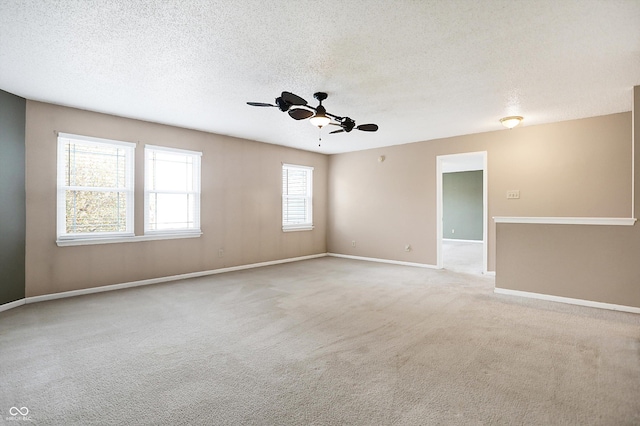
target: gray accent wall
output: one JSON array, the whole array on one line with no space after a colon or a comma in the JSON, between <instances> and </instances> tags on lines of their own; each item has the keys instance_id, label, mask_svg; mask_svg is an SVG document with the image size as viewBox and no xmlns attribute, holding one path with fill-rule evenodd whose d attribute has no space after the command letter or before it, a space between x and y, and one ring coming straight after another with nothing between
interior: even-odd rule
<instances>
[{"instance_id":1,"label":"gray accent wall","mask_svg":"<svg viewBox=\"0 0 640 426\"><path fill-rule=\"evenodd\" d=\"M483 171L479 170L443 174L443 239L475 240L482 241L483 237Z\"/></svg>"},{"instance_id":2,"label":"gray accent wall","mask_svg":"<svg viewBox=\"0 0 640 426\"><path fill-rule=\"evenodd\" d=\"M25 207L25 144L26 100L22 98L0 90L0 241L0 305L18 300L25 297L25 235L26 225L25 218L26 214Z\"/></svg>"}]
</instances>

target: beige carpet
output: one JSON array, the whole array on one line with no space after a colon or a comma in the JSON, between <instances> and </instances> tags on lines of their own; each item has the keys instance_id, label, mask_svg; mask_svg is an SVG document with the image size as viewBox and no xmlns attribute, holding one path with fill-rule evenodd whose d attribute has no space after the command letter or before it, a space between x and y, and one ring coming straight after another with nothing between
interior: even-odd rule
<instances>
[{"instance_id":1,"label":"beige carpet","mask_svg":"<svg viewBox=\"0 0 640 426\"><path fill-rule=\"evenodd\" d=\"M442 247L443 267L448 270L456 272L476 274L482 274L484 270L483 259L483 242L456 241L452 240L443 240Z\"/></svg>"},{"instance_id":2,"label":"beige carpet","mask_svg":"<svg viewBox=\"0 0 640 426\"><path fill-rule=\"evenodd\" d=\"M27 407L32 424L80 425L103 424L301 425L550 424L605 425L640 424L640 316L631 314L494 295L491 277L332 258L324 258L177 282L28 305L0 313L0 422L15 425L10 416L10 407Z\"/></svg>"}]
</instances>

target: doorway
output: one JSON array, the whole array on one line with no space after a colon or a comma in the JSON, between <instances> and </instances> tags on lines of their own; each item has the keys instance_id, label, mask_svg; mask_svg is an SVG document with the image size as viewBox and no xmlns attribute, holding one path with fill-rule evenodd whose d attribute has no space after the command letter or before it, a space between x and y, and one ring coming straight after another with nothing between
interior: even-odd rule
<instances>
[{"instance_id":1,"label":"doorway","mask_svg":"<svg viewBox=\"0 0 640 426\"><path fill-rule=\"evenodd\" d=\"M488 217L487 186L487 151L460 154L442 155L436 157L437 165L436 169L437 175L437 267L455 270L460 272L477 273L487 273L487 221ZM481 212L482 217L481 238L478 237L479 230L462 229L463 233L453 238L456 229L448 229L445 237L444 220L444 204L445 176L453 178L453 174L462 172L481 172L482 203ZM458 219L466 224L467 220L463 217ZM465 239L464 235L472 235L471 239ZM467 176L471 179L476 179L480 176ZM474 175L470 173L464 175Z\"/></svg>"}]
</instances>

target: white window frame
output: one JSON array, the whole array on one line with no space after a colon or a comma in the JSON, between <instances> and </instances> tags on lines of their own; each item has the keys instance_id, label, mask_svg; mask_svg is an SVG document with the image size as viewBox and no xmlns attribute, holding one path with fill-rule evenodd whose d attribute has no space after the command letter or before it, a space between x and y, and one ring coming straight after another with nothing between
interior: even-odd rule
<instances>
[{"instance_id":1,"label":"white window frame","mask_svg":"<svg viewBox=\"0 0 640 426\"><path fill-rule=\"evenodd\" d=\"M135 143L64 133L58 133L57 144L57 243L77 241L86 241L125 237L130 237L134 235L134 169ZM80 186L67 186L65 178L65 145L67 141L73 141L80 144L97 146L115 146L125 149L125 187L121 188L86 187ZM66 233L66 190L85 191L116 192L126 192L126 223L124 232Z\"/></svg>"},{"instance_id":2,"label":"white window frame","mask_svg":"<svg viewBox=\"0 0 640 426\"><path fill-rule=\"evenodd\" d=\"M281 214L282 212L282 228L283 232L300 231L304 231L313 230L313 172L314 168L309 166L305 166L283 163L281 173L281 178L282 180L282 172L287 169L291 170L304 171L307 173L307 190L305 196L289 196L282 193ZM284 206L285 200L289 198L305 198L306 202L306 221L302 223L285 223ZM285 185L281 179L281 188Z\"/></svg>"},{"instance_id":3,"label":"white window frame","mask_svg":"<svg viewBox=\"0 0 640 426\"><path fill-rule=\"evenodd\" d=\"M200 217L201 209L201 162L202 152L181 149L169 147L152 145L145 145L145 172L144 195L144 231L145 235L173 235L198 236L202 234ZM175 153L192 157L193 159L193 174L195 178L194 186L192 191L175 191L151 190L148 180L148 169L151 156L153 152L160 152ZM184 194L195 195L194 228L177 228L157 230L150 229L149 216L149 201L151 193Z\"/></svg>"}]
</instances>

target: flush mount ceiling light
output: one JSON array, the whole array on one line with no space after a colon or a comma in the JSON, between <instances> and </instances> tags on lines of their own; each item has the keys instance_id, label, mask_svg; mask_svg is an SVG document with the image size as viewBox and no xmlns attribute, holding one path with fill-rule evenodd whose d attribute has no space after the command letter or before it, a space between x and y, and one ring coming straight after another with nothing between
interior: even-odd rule
<instances>
[{"instance_id":1,"label":"flush mount ceiling light","mask_svg":"<svg viewBox=\"0 0 640 426\"><path fill-rule=\"evenodd\" d=\"M522 116L510 116L502 118L501 117L500 121L505 128L511 129L519 125L523 118Z\"/></svg>"}]
</instances>

